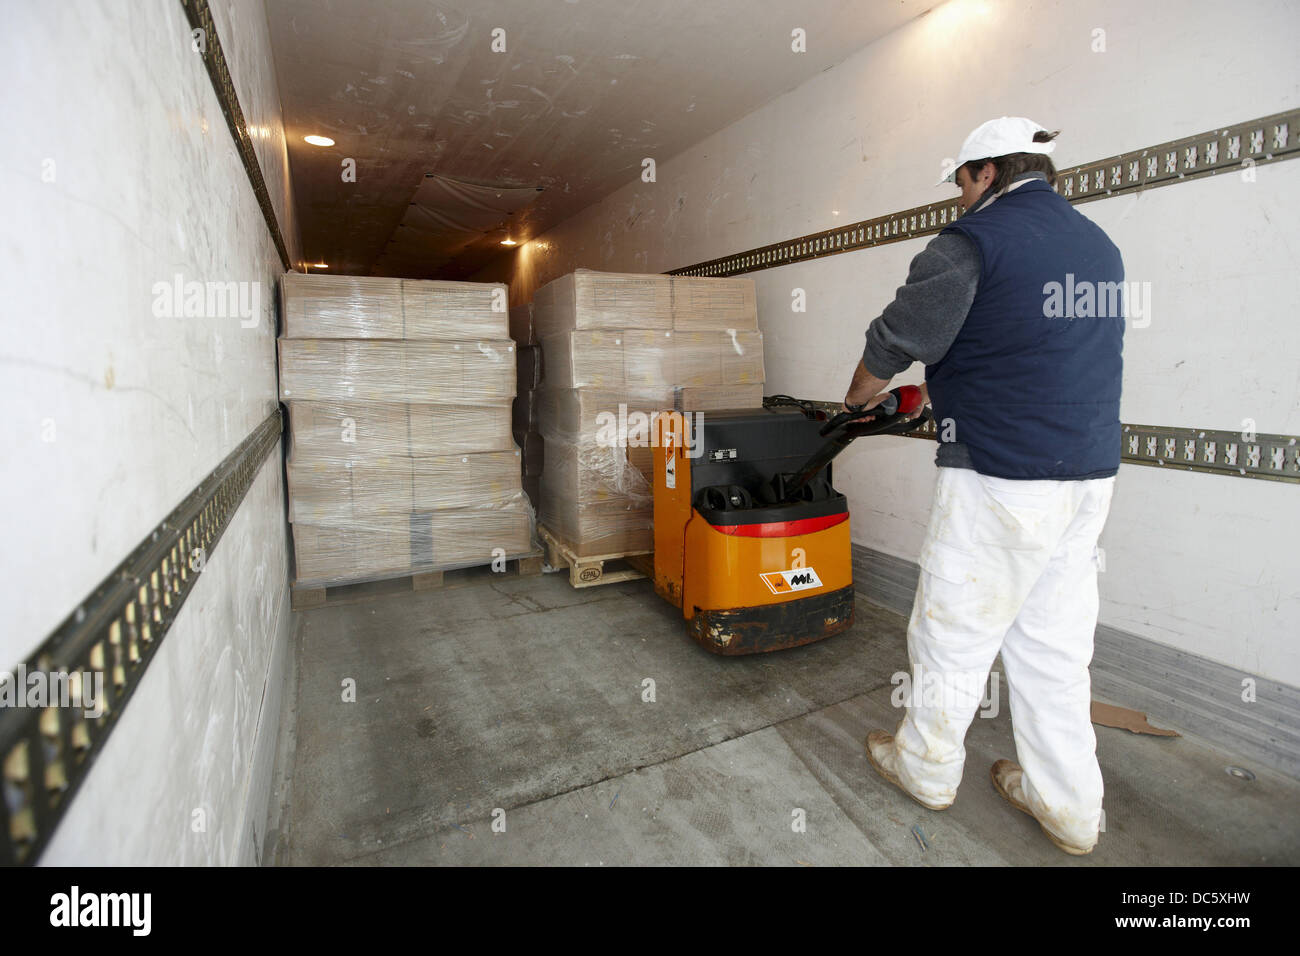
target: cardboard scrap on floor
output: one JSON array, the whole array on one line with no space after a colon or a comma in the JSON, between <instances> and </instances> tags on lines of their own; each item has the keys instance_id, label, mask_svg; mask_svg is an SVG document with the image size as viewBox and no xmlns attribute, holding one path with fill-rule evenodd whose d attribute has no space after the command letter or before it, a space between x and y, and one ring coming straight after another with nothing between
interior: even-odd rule
<instances>
[{"instance_id":1,"label":"cardboard scrap on floor","mask_svg":"<svg viewBox=\"0 0 1300 956\"><path fill-rule=\"evenodd\" d=\"M1134 710L1099 702L1095 700L1091 704L1091 719L1093 723L1104 726L1127 730L1133 733L1172 737L1179 737L1178 733L1172 730L1157 728L1150 725L1145 714Z\"/></svg>"}]
</instances>

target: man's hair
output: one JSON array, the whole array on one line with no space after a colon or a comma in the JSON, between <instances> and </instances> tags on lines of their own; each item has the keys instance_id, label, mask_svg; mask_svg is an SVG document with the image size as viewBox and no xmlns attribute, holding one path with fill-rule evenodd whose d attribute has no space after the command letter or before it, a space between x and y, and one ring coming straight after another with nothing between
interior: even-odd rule
<instances>
[{"instance_id":1,"label":"man's hair","mask_svg":"<svg viewBox=\"0 0 1300 956\"><path fill-rule=\"evenodd\" d=\"M1000 195L1018 175L1028 172L1040 172L1045 173L1049 186L1056 187L1056 170L1049 156L1045 154L1018 152L1002 156L969 161L962 165L973 179L987 162L995 165L995 176L987 191L994 195ZM1034 134L1033 141L1037 143L1050 142L1059 134L1059 130L1050 132L1041 130Z\"/></svg>"}]
</instances>

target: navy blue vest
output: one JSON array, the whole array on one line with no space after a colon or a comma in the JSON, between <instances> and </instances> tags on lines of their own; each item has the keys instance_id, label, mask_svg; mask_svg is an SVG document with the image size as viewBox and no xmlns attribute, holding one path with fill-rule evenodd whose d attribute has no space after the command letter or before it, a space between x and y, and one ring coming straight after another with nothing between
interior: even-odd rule
<instances>
[{"instance_id":1,"label":"navy blue vest","mask_svg":"<svg viewBox=\"0 0 1300 956\"><path fill-rule=\"evenodd\" d=\"M926 380L940 435L965 444L976 472L1009 479L1081 480L1116 475L1121 449L1119 411L1124 323L1122 298L1123 267L1119 251L1101 229L1081 214L1042 180L1032 180L942 230L962 232L976 243L982 256L981 278L971 309L953 345L940 361L926 367Z\"/></svg>"}]
</instances>

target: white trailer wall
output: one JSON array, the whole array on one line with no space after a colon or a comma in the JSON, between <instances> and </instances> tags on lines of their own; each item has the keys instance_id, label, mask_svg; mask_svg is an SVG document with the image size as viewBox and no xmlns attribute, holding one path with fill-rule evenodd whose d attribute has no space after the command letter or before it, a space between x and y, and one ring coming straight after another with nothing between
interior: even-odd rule
<instances>
[{"instance_id":1,"label":"white trailer wall","mask_svg":"<svg viewBox=\"0 0 1300 956\"><path fill-rule=\"evenodd\" d=\"M1260 0L1227 6L1212 2L951 0L676 157L657 157L657 182L634 182L520 248L510 270L490 269L474 278L510 280L513 301L528 301L537 286L578 267L619 271L662 271L953 196L956 189L932 186L969 131L988 117L1023 114L1062 132L1054 159L1061 168L1292 108L1300 95L1299 6L1284 0ZM1295 249L1300 248L1300 162L1258 167L1252 183L1235 173L1077 207L1108 231L1123 252L1129 280L1151 283L1152 320L1127 332L1123 422L1238 430L1250 418L1259 432L1300 432L1297 365L1300 328L1292 313L1300 295ZM1294 645L1300 606L1294 549L1300 527L1300 499L1295 485L1123 465L1106 532L1101 623L1275 681L1300 687L1300 654ZM889 302L925 238L755 273L770 391L829 400L841 399L870 321ZM925 529L935 473L931 444L909 439L871 439L837 461L837 484L851 499L855 543L915 561ZM794 289L806 290L807 313L791 312ZM785 38L800 21L793 8L787 22L771 24ZM916 365L897 382L920 382L923 369Z\"/></svg>"},{"instance_id":2,"label":"white trailer wall","mask_svg":"<svg viewBox=\"0 0 1300 956\"><path fill-rule=\"evenodd\" d=\"M0 489L7 511L2 583L7 624L0 636L0 668L13 669L276 405L274 294L281 264L178 0L66 0L6 4L0 46L6 211L0 231L0 268L5 334L0 346L0 389L6 409L0 428L6 453ZM42 859L49 863L227 863L254 859L261 842L290 614L279 450L266 460ZM262 0L215 0L213 14L276 213L294 259L299 259L279 101ZM172 283L181 281L251 283L260 298L254 315L158 316L155 283Z\"/></svg>"}]
</instances>

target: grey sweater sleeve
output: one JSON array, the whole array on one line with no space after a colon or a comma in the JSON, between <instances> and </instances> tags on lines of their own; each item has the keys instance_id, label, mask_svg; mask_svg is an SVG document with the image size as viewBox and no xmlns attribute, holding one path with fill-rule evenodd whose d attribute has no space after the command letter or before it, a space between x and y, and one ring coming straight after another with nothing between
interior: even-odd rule
<instances>
[{"instance_id":1,"label":"grey sweater sleeve","mask_svg":"<svg viewBox=\"0 0 1300 956\"><path fill-rule=\"evenodd\" d=\"M895 298L869 326L862 361L867 370L878 378L889 379L903 371L916 360L930 365L944 356L957 336L973 302L981 272L980 254L974 242L962 233L950 232L935 237L912 259L906 283L897 290Z\"/></svg>"}]
</instances>

